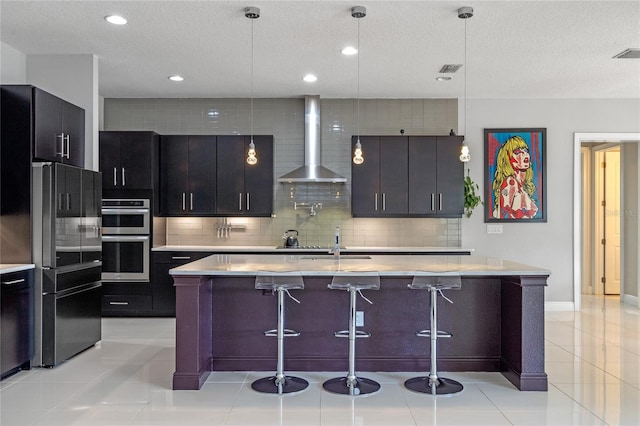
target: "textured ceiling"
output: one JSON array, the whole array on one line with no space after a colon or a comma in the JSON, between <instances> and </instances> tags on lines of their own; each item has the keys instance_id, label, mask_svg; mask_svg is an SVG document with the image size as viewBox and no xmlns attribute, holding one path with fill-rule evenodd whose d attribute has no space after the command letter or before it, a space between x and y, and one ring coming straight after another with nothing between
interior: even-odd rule
<instances>
[{"instance_id":1,"label":"textured ceiling","mask_svg":"<svg viewBox=\"0 0 640 426\"><path fill-rule=\"evenodd\" d=\"M328 98L350 98L358 96L358 58L342 56L341 47L357 43L360 22L360 97L365 98L443 98L464 96L464 75L467 74L467 97L488 98L640 98L640 59L613 59L621 50L640 47L640 1L370 1L140 1L0 1L0 40L26 54L96 54L99 65L99 92L103 97L251 97L251 27L253 23L254 97L298 97L312 93ZM465 21L467 28L467 61L451 81L437 82L438 71L445 64L464 64ZM129 25L118 27L105 23L103 16L114 13L127 17ZM473 6L476 15L467 21L457 18L458 7ZM242 11L247 5L261 8L261 17L251 22ZM367 16L359 20L350 17L351 6L366 6ZM320 78L314 84L303 83L302 76L310 71ZM186 78L182 83L171 83L166 77L178 73Z\"/></svg>"}]
</instances>

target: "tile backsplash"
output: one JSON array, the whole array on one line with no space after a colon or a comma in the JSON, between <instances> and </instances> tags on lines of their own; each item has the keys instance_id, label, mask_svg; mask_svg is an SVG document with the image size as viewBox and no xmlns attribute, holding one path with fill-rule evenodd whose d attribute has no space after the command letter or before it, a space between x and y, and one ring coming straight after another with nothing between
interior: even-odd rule
<instances>
[{"instance_id":1,"label":"tile backsplash","mask_svg":"<svg viewBox=\"0 0 640 426\"><path fill-rule=\"evenodd\" d=\"M321 99L322 165L348 178L347 184L274 184L274 214L272 218L227 218L229 233L223 232L224 218L166 218L166 243L175 245L280 245L285 230L294 229L300 232L299 240L302 245L329 245L336 226L340 226L344 246L412 246L461 247L461 219L432 219L424 218L398 219L352 218L350 210L351 138L360 126L360 135L399 135L402 128L405 135L447 135L451 129L457 131L457 99L360 99L360 123L356 121L356 101L352 99ZM151 130L161 134L250 134L250 99L120 99L104 99L104 130ZM304 164L304 98L288 99L254 99L253 133L274 135L274 179Z\"/></svg>"}]
</instances>

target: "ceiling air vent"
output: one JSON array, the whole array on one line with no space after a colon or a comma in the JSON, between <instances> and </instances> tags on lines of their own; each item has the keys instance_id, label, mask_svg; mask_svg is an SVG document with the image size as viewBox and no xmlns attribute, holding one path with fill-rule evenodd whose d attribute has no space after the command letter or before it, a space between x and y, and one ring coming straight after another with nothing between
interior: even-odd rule
<instances>
[{"instance_id":1,"label":"ceiling air vent","mask_svg":"<svg viewBox=\"0 0 640 426\"><path fill-rule=\"evenodd\" d=\"M629 48L618 54L613 57L613 58L626 59L640 59L640 49L636 48Z\"/></svg>"},{"instance_id":2,"label":"ceiling air vent","mask_svg":"<svg viewBox=\"0 0 640 426\"><path fill-rule=\"evenodd\" d=\"M439 73L454 73L458 71L462 66L462 64L446 64L440 69Z\"/></svg>"}]
</instances>

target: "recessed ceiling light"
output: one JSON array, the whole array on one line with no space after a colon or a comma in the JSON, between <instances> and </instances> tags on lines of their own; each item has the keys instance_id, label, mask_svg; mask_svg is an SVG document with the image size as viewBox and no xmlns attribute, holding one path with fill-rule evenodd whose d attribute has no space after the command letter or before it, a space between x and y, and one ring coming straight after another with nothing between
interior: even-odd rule
<instances>
[{"instance_id":1,"label":"recessed ceiling light","mask_svg":"<svg viewBox=\"0 0 640 426\"><path fill-rule=\"evenodd\" d=\"M358 53L358 51L355 47L351 46L344 47L341 51L342 54L350 56Z\"/></svg>"},{"instance_id":2,"label":"recessed ceiling light","mask_svg":"<svg viewBox=\"0 0 640 426\"><path fill-rule=\"evenodd\" d=\"M173 75L168 77L171 81L178 82L180 82L184 80L184 78L182 76L178 75Z\"/></svg>"},{"instance_id":3,"label":"recessed ceiling light","mask_svg":"<svg viewBox=\"0 0 640 426\"><path fill-rule=\"evenodd\" d=\"M451 77L447 76L440 76L435 79L438 81L447 81L451 80Z\"/></svg>"},{"instance_id":4,"label":"recessed ceiling light","mask_svg":"<svg viewBox=\"0 0 640 426\"><path fill-rule=\"evenodd\" d=\"M317 81L317 76L316 76L312 74L308 74L304 76L303 79L306 82L313 82Z\"/></svg>"},{"instance_id":5,"label":"recessed ceiling light","mask_svg":"<svg viewBox=\"0 0 640 426\"><path fill-rule=\"evenodd\" d=\"M124 25L127 23L127 19L121 16L117 15L109 15L104 18L106 21L112 24L119 25Z\"/></svg>"}]
</instances>

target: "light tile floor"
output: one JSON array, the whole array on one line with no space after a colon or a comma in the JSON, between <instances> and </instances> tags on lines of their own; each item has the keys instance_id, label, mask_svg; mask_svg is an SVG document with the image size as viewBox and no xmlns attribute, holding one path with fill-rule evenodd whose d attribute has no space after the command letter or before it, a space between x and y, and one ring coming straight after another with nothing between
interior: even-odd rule
<instances>
[{"instance_id":1,"label":"light tile floor","mask_svg":"<svg viewBox=\"0 0 640 426\"><path fill-rule=\"evenodd\" d=\"M392 373L358 372L363 376L378 380L382 385L381 391L373 395L354 397L329 394L322 389L322 382L337 373L313 372L295 373L310 380L310 388L298 394L282 396L265 395L254 392L250 387L252 380L273 372L222 372L212 374L200 391L171 391L171 382L174 369L174 321L170 319L104 319L103 324L103 340L95 347L52 369L34 369L16 374L0 382L0 425L113 425L296 425L349 426L460 425L640 425L640 312L638 308L620 304L617 297L583 297L582 312L546 312L546 370L549 376L549 392L519 392L498 373L449 373L445 376L464 382L465 390L457 395L437 398L405 390L402 382L417 373Z\"/></svg>"}]
</instances>

